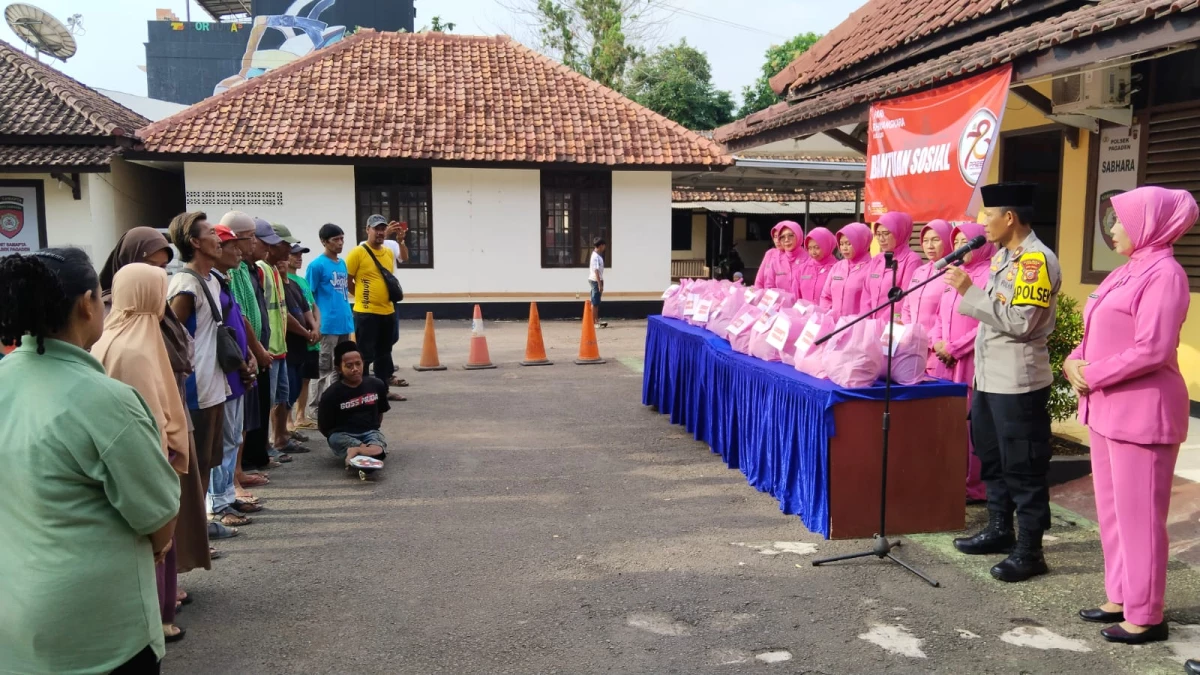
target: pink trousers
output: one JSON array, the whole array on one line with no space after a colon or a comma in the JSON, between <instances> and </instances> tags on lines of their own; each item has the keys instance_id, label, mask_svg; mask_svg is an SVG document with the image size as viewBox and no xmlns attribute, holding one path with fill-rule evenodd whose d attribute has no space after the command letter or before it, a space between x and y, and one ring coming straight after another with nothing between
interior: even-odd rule
<instances>
[{"instance_id":1,"label":"pink trousers","mask_svg":"<svg viewBox=\"0 0 1200 675\"><path fill-rule=\"evenodd\" d=\"M1143 626L1162 623L1168 554L1167 522L1172 483L1179 445L1142 445L1113 440L1091 431L1091 459L1101 540L1105 564L1105 586L1109 602L1123 605L1127 622Z\"/></svg>"},{"instance_id":2,"label":"pink trousers","mask_svg":"<svg viewBox=\"0 0 1200 675\"><path fill-rule=\"evenodd\" d=\"M966 480L966 498L972 500L986 500L986 487L981 478L981 469L982 465L980 459L975 455L973 443L971 437L970 422L968 422L968 470ZM969 386L967 392L967 409L970 410L973 391L973 387Z\"/></svg>"}]
</instances>

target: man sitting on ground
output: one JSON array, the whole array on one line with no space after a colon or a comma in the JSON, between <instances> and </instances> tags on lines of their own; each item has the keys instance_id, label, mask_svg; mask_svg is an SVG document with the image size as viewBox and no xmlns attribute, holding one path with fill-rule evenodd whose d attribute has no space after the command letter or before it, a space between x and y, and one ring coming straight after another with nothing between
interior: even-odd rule
<instances>
[{"instance_id":1,"label":"man sitting on ground","mask_svg":"<svg viewBox=\"0 0 1200 675\"><path fill-rule=\"evenodd\" d=\"M334 362L341 379L330 385L320 397L317 420L320 432L327 438L332 452L348 464L355 456L365 455L382 461L386 456L386 440L380 429L381 417L390 409L387 386L376 377L364 376L364 362L355 341L343 341L334 348Z\"/></svg>"}]
</instances>

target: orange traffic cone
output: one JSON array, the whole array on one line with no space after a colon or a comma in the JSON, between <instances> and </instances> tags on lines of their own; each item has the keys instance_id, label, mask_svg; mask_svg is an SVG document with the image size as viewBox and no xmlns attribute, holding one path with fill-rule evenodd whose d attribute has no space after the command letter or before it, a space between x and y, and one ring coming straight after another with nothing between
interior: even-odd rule
<instances>
[{"instance_id":1,"label":"orange traffic cone","mask_svg":"<svg viewBox=\"0 0 1200 675\"><path fill-rule=\"evenodd\" d=\"M591 302L585 301L579 356L575 363L579 365L590 365L607 363L599 355Z\"/></svg>"},{"instance_id":2,"label":"orange traffic cone","mask_svg":"<svg viewBox=\"0 0 1200 675\"><path fill-rule=\"evenodd\" d=\"M472 332L469 351L468 362L463 368L469 370L492 369L497 367L491 363L488 347L484 333L484 326L480 307L477 303L474 308L474 316L472 322Z\"/></svg>"},{"instance_id":3,"label":"orange traffic cone","mask_svg":"<svg viewBox=\"0 0 1200 675\"><path fill-rule=\"evenodd\" d=\"M443 371L447 368L440 363L435 334L433 312L428 312L426 318L423 347L419 363L413 366L414 370L422 372L429 371Z\"/></svg>"},{"instance_id":4,"label":"orange traffic cone","mask_svg":"<svg viewBox=\"0 0 1200 675\"><path fill-rule=\"evenodd\" d=\"M540 319L537 308L536 303L531 303L525 360L521 362L521 366L541 366L554 365L547 358L540 323Z\"/></svg>"}]
</instances>

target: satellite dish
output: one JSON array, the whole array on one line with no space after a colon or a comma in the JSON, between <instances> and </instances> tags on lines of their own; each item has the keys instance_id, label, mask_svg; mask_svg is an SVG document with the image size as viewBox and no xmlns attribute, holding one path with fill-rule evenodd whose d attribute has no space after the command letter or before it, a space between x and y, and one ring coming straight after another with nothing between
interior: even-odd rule
<instances>
[{"instance_id":1,"label":"satellite dish","mask_svg":"<svg viewBox=\"0 0 1200 675\"><path fill-rule=\"evenodd\" d=\"M15 3L8 6L5 10L6 23L19 38L38 52L65 61L76 53L76 43L71 31L60 21L40 8L25 3Z\"/></svg>"}]
</instances>

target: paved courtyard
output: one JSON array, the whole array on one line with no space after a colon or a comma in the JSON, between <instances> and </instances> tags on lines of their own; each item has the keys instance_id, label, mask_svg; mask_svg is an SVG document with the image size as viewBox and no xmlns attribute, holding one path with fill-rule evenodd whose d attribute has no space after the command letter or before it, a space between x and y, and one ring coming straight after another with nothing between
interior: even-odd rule
<instances>
[{"instance_id":1,"label":"paved courtyard","mask_svg":"<svg viewBox=\"0 0 1200 675\"><path fill-rule=\"evenodd\" d=\"M618 322L598 335L607 366L575 367L579 324L547 322L544 330L553 368L520 368L526 335L524 323L487 324L494 371L464 372L470 324L456 322L437 325L444 372L415 373L421 326L406 323L396 354L412 398L387 416L384 428L393 452L384 471L366 484L344 472L322 444L271 475L272 485L256 490L269 507L235 539L217 544L224 555L212 571L184 574L180 582L197 600L179 616L189 635L168 651L166 673L821 673L832 675L871 673L1180 673L1184 654L1200 655L1200 636L1176 623L1172 643L1139 648L1109 646L1073 612L1102 599L1099 546L1089 525L1060 510L1047 550L1054 573L1026 585L1004 586L986 576L990 560L965 560L950 553L950 535L919 536L899 553L943 582L934 590L896 566L872 560L813 569L811 558L861 550L862 541L827 542L811 534L686 433L640 403L644 322ZM1200 588L1190 567L1172 565L1168 619L1195 623Z\"/></svg>"}]
</instances>

